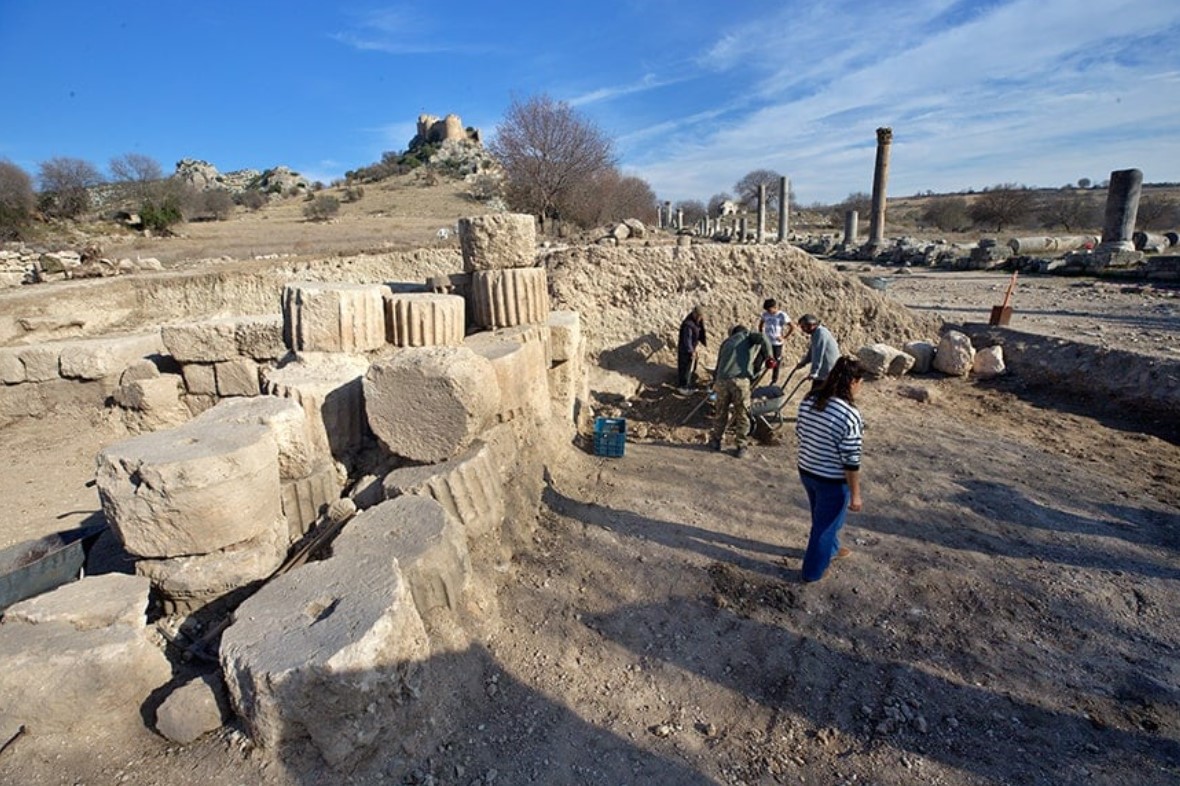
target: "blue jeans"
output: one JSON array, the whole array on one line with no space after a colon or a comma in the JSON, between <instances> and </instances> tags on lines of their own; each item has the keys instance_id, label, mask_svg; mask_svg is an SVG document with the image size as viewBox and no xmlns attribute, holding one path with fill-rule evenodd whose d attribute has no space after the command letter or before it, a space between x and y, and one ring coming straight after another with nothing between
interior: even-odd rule
<instances>
[{"instance_id":1,"label":"blue jeans","mask_svg":"<svg viewBox=\"0 0 1180 786\"><path fill-rule=\"evenodd\" d=\"M803 560L802 575L804 581L815 581L821 579L839 549L839 532L845 521L847 509L851 496L848 484L844 481L824 480L801 472L800 476L808 497L812 522L808 543Z\"/></svg>"}]
</instances>

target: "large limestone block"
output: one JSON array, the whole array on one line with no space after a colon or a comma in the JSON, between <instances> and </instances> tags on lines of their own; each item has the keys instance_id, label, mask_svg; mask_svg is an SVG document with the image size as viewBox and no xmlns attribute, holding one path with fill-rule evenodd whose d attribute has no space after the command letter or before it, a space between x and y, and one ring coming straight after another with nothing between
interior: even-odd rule
<instances>
[{"instance_id":1,"label":"large limestone block","mask_svg":"<svg viewBox=\"0 0 1180 786\"><path fill-rule=\"evenodd\" d=\"M9 608L0 625L0 727L14 722L25 724L32 733L98 733L143 727L139 709L148 696L171 678L171 667L163 653L146 635L144 614L148 603L148 582L142 578L125 576L115 579L93 576Z\"/></svg>"},{"instance_id":2,"label":"large limestone block","mask_svg":"<svg viewBox=\"0 0 1180 786\"><path fill-rule=\"evenodd\" d=\"M461 523L469 538L477 538L498 533L506 512L503 480L500 476L491 447L482 441L478 441L461 456L440 464L400 468L387 474L382 483L385 498L390 499L411 495L434 498L456 521Z\"/></svg>"},{"instance_id":3,"label":"large limestone block","mask_svg":"<svg viewBox=\"0 0 1180 786\"><path fill-rule=\"evenodd\" d=\"M50 343L20 347L17 352L19 358L25 369L25 381L32 382L43 382L60 378L60 362L61 344Z\"/></svg>"},{"instance_id":4,"label":"large limestone block","mask_svg":"<svg viewBox=\"0 0 1180 786\"><path fill-rule=\"evenodd\" d=\"M349 551L323 561L310 563L270 581L236 610L234 623L223 635L220 650L222 668L233 705L256 744L271 749L312 745L330 765L346 770L369 753L380 735L387 731L412 733L421 721L414 703L424 677L431 644L395 555L384 549Z\"/></svg>"},{"instance_id":5,"label":"large limestone block","mask_svg":"<svg viewBox=\"0 0 1180 786\"><path fill-rule=\"evenodd\" d=\"M878 343L860 348L856 354L867 375L872 378L879 378L885 376L899 377L903 375L913 367L915 360L911 355L883 343Z\"/></svg>"},{"instance_id":6,"label":"large limestone block","mask_svg":"<svg viewBox=\"0 0 1180 786\"><path fill-rule=\"evenodd\" d=\"M558 423L576 426L583 414L589 412L590 392L588 367L584 358L575 358L570 360L553 364L548 373L548 379L552 409Z\"/></svg>"},{"instance_id":7,"label":"large limestone block","mask_svg":"<svg viewBox=\"0 0 1180 786\"><path fill-rule=\"evenodd\" d=\"M193 362L210 363L226 361L239 357L248 357L258 360L277 359L287 351L283 339L283 321L281 315L249 315L217 318L163 327L161 331L163 342L169 352L179 363Z\"/></svg>"},{"instance_id":8,"label":"large limestone block","mask_svg":"<svg viewBox=\"0 0 1180 786\"><path fill-rule=\"evenodd\" d=\"M524 327L501 331L477 333L467 339L466 346L490 362L500 391L500 405L497 412L498 420L503 422L519 418L539 422L547 420L550 414L548 380L549 363L547 353L546 332L543 328Z\"/></svg>"},{"instance_id":9,"label":"large limestone block","mask_svg":"<svg viewBox=\"0 0 1180 786\"><path fill-rule=\"evenodd\" d=\"M536 250L536 230L535 219L532 215L500 213L459 219L458 226L465 272L501 269L530 267L534 262Z\"/></svg>"},{"instance_id":10,"label":"large limestone block","mask_svg":"<svg viewBox=\"0 0 1180 786\"><path fill-rule=\"evenodd\" d=\"M111 445L98 454L97 484L105 515L128 552L139 556L160 558L210 553L261 536L281 520L278 450L269 428L265 426L214 421L192 421L174 429L147 434Z\"/></svg>"},{"instance_id":11,"label":"large limestone block","mask_svg":"<svg viewBox=\"0 0 1180 786\"><path fill-rule=\"evenodd\" d=\"M395 293L387 296L385 304L387 340L391 344L401 347L413 347L461 344L465 333L465 299L457 295L426 293Z\"/></svg>"},{"instance_id":12,"label":"large limestone block","mask_svg":"<svg viewBox=\"0 0 1180 786\"><path fill-rule=\"evenodd\" d=\"M549 330L551 362L555 363L567 361L576 356L583 348L580 316L577 311L552 311L549 316L547 324Z\"/></svg>"},{"instance_id":13,"label":"large limestone block","mask_svg":"<svg viewBox=\"0 0 1180 786\"><path fill-rule=\"evenodd\" d=\"M933 368L945 374L952 376L966 376L972 368L975 351L968 336L958 331L950 330L943 335L940 341L933 360Z\"/></svg>"},{"instance_id":14,"label":"large limestone block","mask_svg":"<svg viewBox=\"0 0 1180 786\"><path fill-rule=\"evenodd\" d=\"M286 521L280 518L272 522L270 527L258 537L211 553L160 559L143 558L136 561L135 568L137 574L148 578L161 596L166 614L189 614L239 588L268 577L281 565L286 555L289 541Z\"/></svg>"},{"instance_id":15,"label":"large limestone block","mask_svg":"<svg viewBox=\"0 0 1180 786\"><path fill-rule=\"evenodd\" d=\"M462 525L447 513L440 503L428 497L411 495L389 500L357 514L333 543L334 554L344 557L371 552L387 553L395 557L409 588L419 615L426 617L435 608L457 609L471 577L471 567L465 534Z\"/></svg>"},{"instance_id":16,"label":"large limestone block","mask_svg":"<svg viewBox=\"0 0 1180 786\"><path fill-rule=\"evenodd\" d=\"M137 361L164 353L164 347L159 330L153 330L148 333L73 341L65 344L61 347L59 373L64 378L96 380L119 375L126 367Z\"/></svg>"},{"instance_id":17,"label":"large limestone block","mask_svg":"<svg viewBox=\"0 0 1180 786\"><path fill-rule=\"evenodd\" d=\"M218 728L223 724L225 707L228 703L223 686L217 676L205 675L191 680L173 690L156 710L156 730L167 739L182 745L187 745L205 734Z\"/></svg>"},{"instance_id":18,"label":"large limestone block","mask_svg":"<svg viewBox=\"0 0 1180 786\"><path fill-rule=\"evenodd\" d=\"M0 384L9 385L22 383L27 381L27 372L16 348L0 348Z\"/></svg>"},{"instance_id":19,"label":"large limestone block","mask_svg":"<svg viewBox=\"0 0 1180 786\"><path fill-rule=\"evenodd\" d=\"M291 349L302 352L330 352L361 353L381 348L386 342L384 300L388 288L378 285L339 283L305 283L289 284L283 292L282 301L284 320L284 331Z\"/></svg>"},{"instance_id":20,"label":"large limestone block","mask_svg":"<svg viewBox=\"0 0 1180 786\"><path fill-rule=\"evenodd\" d=\"M481 431L494 420L500 409L500 387L491 383L497 376L490 362L467 347L404 348L373 365L363 379L365 410L373 432L390 451L415 461L431 463L449 459L471 444Z\"/></svg>"},{"instance_id":21,"label":"large limestone block","mask_svg":"<svg viewBox=\"0 0 1180 786\"><path fill-rule=\"evenodd\" d=\"M154 378L134 380L120 386L114 391L113 400L126 411L124 421L128 428L135 433L160 430L177 426L188 420L191 413L181 400L183 380L179 375L163 374Z\"/></svg>"},{"instance_id":22,"label":"large limestone block","mask_svg":"<svg viewBox=\"0 0 1180 786\"><path fill-rule=\"evenodd\" d=\"M324 459L304 476L283 481L281 491L282 509L288 525L288 540L294 542L307 532L329 505L340 498L343 488L343 484L335 464Z\"/></svg>"},{"instance_id":23,"label":"large limestone block","mask_svg":"<svg viewBox=\"0 0 1180 786\"><path fill-rule=\"evenodd\" d=\"M913 357L915 361L911 371L917 374L923 374L928 373L931 369L936 349L935 345L930 342L924 341L911 341L903 345L903 351Z\"/></svg>"},{"instance_id":24,"label":"large limestone block","mask_svg":"<svg viewBox=\"0 0 1180 786\"><path fill-rule=\"evenodd\" d=\"M215 364L215 374L218 394L223 397L229 397L242 396L247 397L258 396L261 391L261 385L258 365L252 358L237 358Z\"/></svg>"},{"instance_id":25,"label":"large limestone block","mask_svg":"<svg viewBox=\"0 0 1180 786\"><path fill-rule=\"evenodd\" d=\"M211 364L191 362L183 365L181 370L187 392L196 395L208 395L215 396L217 392L217 384L215 366Z\"/></svg>"},{"instance_id":26,"label":"large limestone block","mask_svg":"<svg viewBox=\"0 0 1180 786\"><path fill-rule=\"evenodd\" d=\"M366 358L351 355L314 353L302 355L278 369L262 369L264 393L295 401L301 405L308 418L308 427L315 450L321 456L342 459L361 446L368 432L365 416L365 400L362 379L371 364Z\"/></svg>"},{"instance_id":27,"label":"large limestone block","mask_svg":"<svg viewBox=\"0 0 1180 786\"><path fill-rule=\"evenodd\" d=\"M510 327L528 324L546 324L550 313L547 275L544 268L518 268L520 269L476 271L472 276L472 298L475 323L484 328Z\"/></svg>"},{"instance_id":28,"label":"large limestone block","mask_svg":"<svg viewBox=\"0 0 1180 786\"><path fill-rule=\"evenodd\" d=\"M258 396L250 398L237 398L222 401L196 418L194 423L219 422L233 424L263 425L269 429L278 449L280 477L286 479L302 477L310 473L316 458L306 413L297 401L273 396Z\"/></svg>"}]
</instances>

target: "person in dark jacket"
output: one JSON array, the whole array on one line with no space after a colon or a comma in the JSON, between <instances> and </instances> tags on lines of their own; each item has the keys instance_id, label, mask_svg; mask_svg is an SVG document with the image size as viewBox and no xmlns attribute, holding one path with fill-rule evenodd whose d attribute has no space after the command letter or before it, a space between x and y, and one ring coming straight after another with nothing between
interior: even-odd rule
<instances>
[{"instance_id":1,"label":"person in dark jacket","mask_svg":"<svg viewBox=\"0 0 1180 786\"><path fill-rule=\"evenodd\" d=\"M690 393L694 387L694 373L700 346L707 346L706 330L703 307L697 305L683 320L680 327L678 343L678 373L677 384L681 393Z\"/></svg>"}]
</instances>

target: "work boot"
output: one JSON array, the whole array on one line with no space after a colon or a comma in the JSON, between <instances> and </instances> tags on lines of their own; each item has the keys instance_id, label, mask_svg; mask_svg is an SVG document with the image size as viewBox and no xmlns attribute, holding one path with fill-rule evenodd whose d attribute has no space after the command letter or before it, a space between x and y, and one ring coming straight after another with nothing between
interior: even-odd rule
<instances>
[{"instance_id":1,"label":"work boot","mask_svg":"<svg viewBox=\"0 0 1180 786\"><path fill-rule=\"evenodd\" d=\"M711 439L708 443L708 447L712 450L718 452L722 449L721 445L721 441L716 439Z\"/></svg>"},{"instance_id":2,"label":"work boot","mask_svg":"<svg viewBox=\"0 0 1180 786\"><path fill-rule=\"evenodd\" d=\"M852 554L852 552L849 548L841 546L838 550L833 559L837 560L846 558Z\"/></svg>"},{"instance_id":3,"label":"work boot","mask_svg":"<svg viewBox=\"0 0 1180 786\"><path fill-rule=\"evenodd\" d=\"M733 454L735 458L742 459L746 457L748 453L746 446L740 446L735 449Z\"/></svg>"}]
</instances>

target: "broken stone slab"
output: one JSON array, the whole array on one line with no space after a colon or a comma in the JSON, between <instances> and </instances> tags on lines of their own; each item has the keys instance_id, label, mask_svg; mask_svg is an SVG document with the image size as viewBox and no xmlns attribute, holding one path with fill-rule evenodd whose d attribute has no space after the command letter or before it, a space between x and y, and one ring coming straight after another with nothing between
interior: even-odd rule
<instances>
[{"instance_id":1,"label":"broken stone slab","mask_svg":"<svg viewBox=\"0 0 1180 786\"><path fill-rule=\"evenodd\" d=\"M280 518L257 537L210 553L161 559L140 558L135 564L136 573L149 579L159 594L166 614L189 614L237 589L269 577L282 563L286 555L289 541L286 521Z\"/></svg>"},{"instance_id":2,"label":"broken stone slab","mask_svg":"<svg viewBox=\"0 0 1180 786\"><path fill-rule=\"evenodd\" d=\"M362 445L369 433L365 415L365 397L362 379L371 365L368 359L358 356L341 354L307 353L275 369L262 368L264 393L273 396L290 399L300 404L307 416L309 433L317 455L343 460Z\"/></svg>"},{"instance_id":3,"label":"broken stone slab","mask_svg":"<svg viewBox=\"0 0 1180 786\"><path fill-rule=\"evenodd\" d=\"M146 333L72 341L62 345L59 357L59 372L61 377L88 380L99 380L120 374L128 365L146 358L163 354L164 348L158 329Z\"/></svg>"},{"instance_id":4,"label":"broken stone slab","mask_svg":"<svg viewBox=\"0 0 1180 786\"><path fill-rule=\"evenodd\" d=\"M161 332L163 342L168 351L179 363L211 363L225 361L240 357L247 357L259 360L277 359L287 351L283 338L283 321L281 316L258 315L223 317L162 327Z\"/></svg>"},{"instance_id":5,"label":"broken stone slab","mask_svg":"<svg viewBox=\"0 0 1180 786\"><path fill-rule=\"evenodd\" d=\"M385 302L387 341L395 346L404 347L413 347L462 344L465 333L465 319L466 301L457 295L425 293L396 293L387 295Z\"/></svg>"},{"instance_id":6,"label":"broken stone slab","mask_svg":"<svg viewBox=\"0 0 1180 786\"><path fill-rule=\"evenodd\" d=\"M164 738L181 745L187 745L205 734L221 727L228 714L228 700L223 683L215 675L203 675L186 682L172 690L156 710L155 728Z\"/></svg>"},{"instance_id":7,"label":"broken stone slab","mask_svg":"<svg viewBox=\"0 0 1180 786\"><path fill-rule=\"evenodd\" d=\"M490 362L466 346L409 348L400 350L372 365L363 380L365 411L371 429L384 446L393 453L419 462L432 463L449 459L471 444L481 431L494 420L501 407L499 384L490 384L497 374Z\"/></svg>"},{"instance_id":8,"label":"broken stone slab","mask_svg":"<svg viewBox=\"0 0 1180 786\"><path fill-rule=\"evenodd\" d=\"M8 608L0 626L0 696L4 697L0 712L0 726L9 718L25 725L30 733L106 733L114 729L143 728L140 708L152 692L171 678L171 667L163 652L148 639L145 618L150 584L146 579L118 574L89 577Z\"/></svg>"},{"instance_id":9,"label":"broken stone slab","mask_svg":"<svg viewBox=\"0 0 1180 786\"><path fill-rule=\"evenodd\" d=\"M379 285L336 283L303 282L286 285L282 297L282 308L284 320L284 334L291 349L298 352L326 352L359 353L380 349L386 342L384 297L389 288Z\"/></svg>"},{"instance_id":10,"label":"broken stone slab","mask_svg":"<svg viewBox=\"0 0 1180 786\"><path fill-rule=\"evenodd\" d=\"M294 542L308 532L324 510L340 497L344 484L336 464L325 459L308 471L304 476L283 481L281 489L282 510L288 524L288 541Z\"/></svg>"},{"instance_id":11,"label":"broken stone slab","mask_svg":"<svg viewBox=\"0 0 1180 786\"><path fill-rule=\"evenodd\" d=\"M120 386L115 390L112 397L115 403L124 409L124 423L134 434L176 427L189 420L190 412L181 399L182 379L179 375L161 373L159 377L135 380Z\"/></svg>"},{"instance_id":12,"label":"broken stone slab","mask_svg":"<svg viewBox=\"0 0 1180 786\"><path fill-rule=\"evenodd\" d=\"M482 441L477 441L463 455L440 464L400 468L387 474L382 483L385 498L390 500L407 495L426 496L434 499L457 521L461 523L470 540L498 533L506 512L503 482L497 469L492 448Z\"/></svg>"},{"instance_id":13,"label":"broken stone slab","mask_svg":"<svg viewBox=\"0 0 1180 786\"><path fill-rule=\"evenodd\" d=\"M217 384L215 367L213 364L189 362L183 365L181 370L187 392L196 395L210 395L215 396L217 392Z\"/></svg>"},{"instance_id":14,"label":"broken stone slab","mask_svg":"<svg viewBox=\"0 0 1180 786\"><path fill-rule=\"evenodd\" d=\"M551 361L555 363L570 360L584 350L582 338L580 315L577 311L551 311L547 322Z\"/></svg>"},{"instance_id":15,"label":"broken stone slab","mask_svg":"<svg viewBox=\"0 0 1180 786\"><path fill-rule=\"evenodd\" d=\"M27 374L25 365L20 358L17 348L5 347L0 349L0 384L9 385L19 384L27 381Z\"/></svg>"},{"instance_id":16,"label":"broken stone slab","mask_svg":"<svg viewBox=\"0 0 1180 786\"><path fill-rule=\"evenodd\" d=\"M475 323L480 327L491 329L529 324L546 324L550 311L547 274L545 268L518 268L520 269L477 271L472 274L472 300Z\"/></svg>"},{"instance_id":17,"label":"broken stone slab","mask_svg":"<svg viewBox=\"0 0 1180 786\"><path fill-rule=\"evenodd\" d=\"M590 396L587 368L585 361L579 357L552 365L547 374L553 417L560 423L571 425L577 425L583 412L587 412Z\"/></svg>"},{"instance_id":18,"label":"broken stone slab","mask_svg":"<svg viewBox=\"0 0 1180 786\"><path fill-rule=\"evenodd\" d=\"M278 448L268 426L207 420L189 422L177 428L146 434L111 445L100 452L97 461L97 486L107 520L127 550L136 556L162 558L210 553L261 536L282 519L280 502Z\"/></svg>"},{"instance_id":19,"label":"broken stone slab","mask_svg":"<svg viewBox=\"0 0 1180 786\"><path fill-rule=\"evenodd\" d=\"M534 216L526 214L497 213L480 216L460 218L458 222L459 236L465 272L530 267L535 262L536 242L536 228Z\"/></svg>"},{"instance_id":20,"label":"broken stone slab","mask_svg":"<svg viewBox=\"0 0 1180 786\"><path fill-rule=\"evenodd\" d=\"M25 381L32 382L43 382L60 378L60 356L62 345L58 343L46 343L17 348L17 355L25 370Z\"/></svg>"},{"instance_id":21,"label":"broken stone slab","mask_svg":"<svg viewBox=\"0 0 1180 786\"><path fill-rule=\"evenodd\" d=\"M313 446L306 413L297 401L273 396L257 396L252 398L237 398L222 401L196 418L194 423L217 422L236 424L253 424L266 426L270 430L278 449L280 477L284 479L300 478L310 474L316 461L316 453Z\"/></svg>"},{"instance_id":22,"label":"broken stone slab","mask_svg":"<svg viewBox=\"0 0 1180 786\"><path fill-rule=\"evenodd\" d=\"M450 515L438 501L427 496L407 495L390 500L358 513L333 543L333 553L342 557L371 552L390 554L394 557L408 585L419 615L425 619L437 607L456 611L471 577L471 567L465 532L461 523Z\"/></svg>"},{"instance_id":23,"label":"broken stone slab","mask_svg":"<svg viewBox=\"0 0 1180 786\"><path fill-rule=\"evenodd\" d=\"M221 362L214 364L217 392L221 397L251 397L260 395L261 391L260 372L258 363L249 358L237 358Z\"/></svg>"},{"instance_id":24,"label":"broken stone slab","mask_svg":"<svg viewBox=\"0 0 1180 786\"><path fill-rule=\"evenodd\" d=\"M934 369L950 376L966 376L971 370L975 354L975 351L968 336L958 331L949 330L941 338L933 359L932 365Z\"/></svg>"},{"instance_id":25,"label":"broken stone slab","mask_svg":"<svg viewBox=\"0 0 1180 786\"><path fill-rule=\"evenodd\" d=\"M333 767L346 771L372 752L380 736L387 732L410 737L428 709L415 702L425 680L430 650L429 639L395 555L384 549L337 552L331 558L299 567L272 580L236 609L234 624L224 632L218 653L232 703L256 745L273 750L310 744Z\"/></svg>"},{"instance_id":26,"label":"broken stone slab","mask_svg":"<svg viewBox=\"0 0 1180 786\"><path fill-rule=\"evenodd\" d=\"M915 359L910 355L886 344L878 343L860 348L856 354L867 375L872 378L879 378L885 376L901 377L915 365Z\"/></svg>"},{"instance_id":27,"label":"broken stone slab","mask_svg":"<svg viewBox=\"0 0 1180 786\"><path fill-rule=\"evenodd\" d=\"M160 377L161 373L158 367L153 361L146 359L140 359L131 363L124 369L119 378L119 386L126 385L132 382Z\"/></svg>"},{"instance_id":28,"label":"broken stone slab","mask_svg":"<svg viewBox=\"0 0 1180 786\"><path fill-rule=\"evenodd\" d=\"M911 369L912 373L921 374L928 373L931 369L936 348L933 343L926 341L911 341L903 345L903 351L913 357L915 362Z\"/></svg>"},{"instance_id":29,"label":"broken stone slab","mask_svg":"<svg viewBox=\"0 0 1180 786\"><path fill-rule=\"evenodd\" d=\"M501 422L522 418L531 422L544 422L551 414L548 385L548 331L538 326L529 326L474 334L465 341L466 346L490 362L499 388L500 405L497 411L497 418Z\"/></svg>"}]
</instances>

